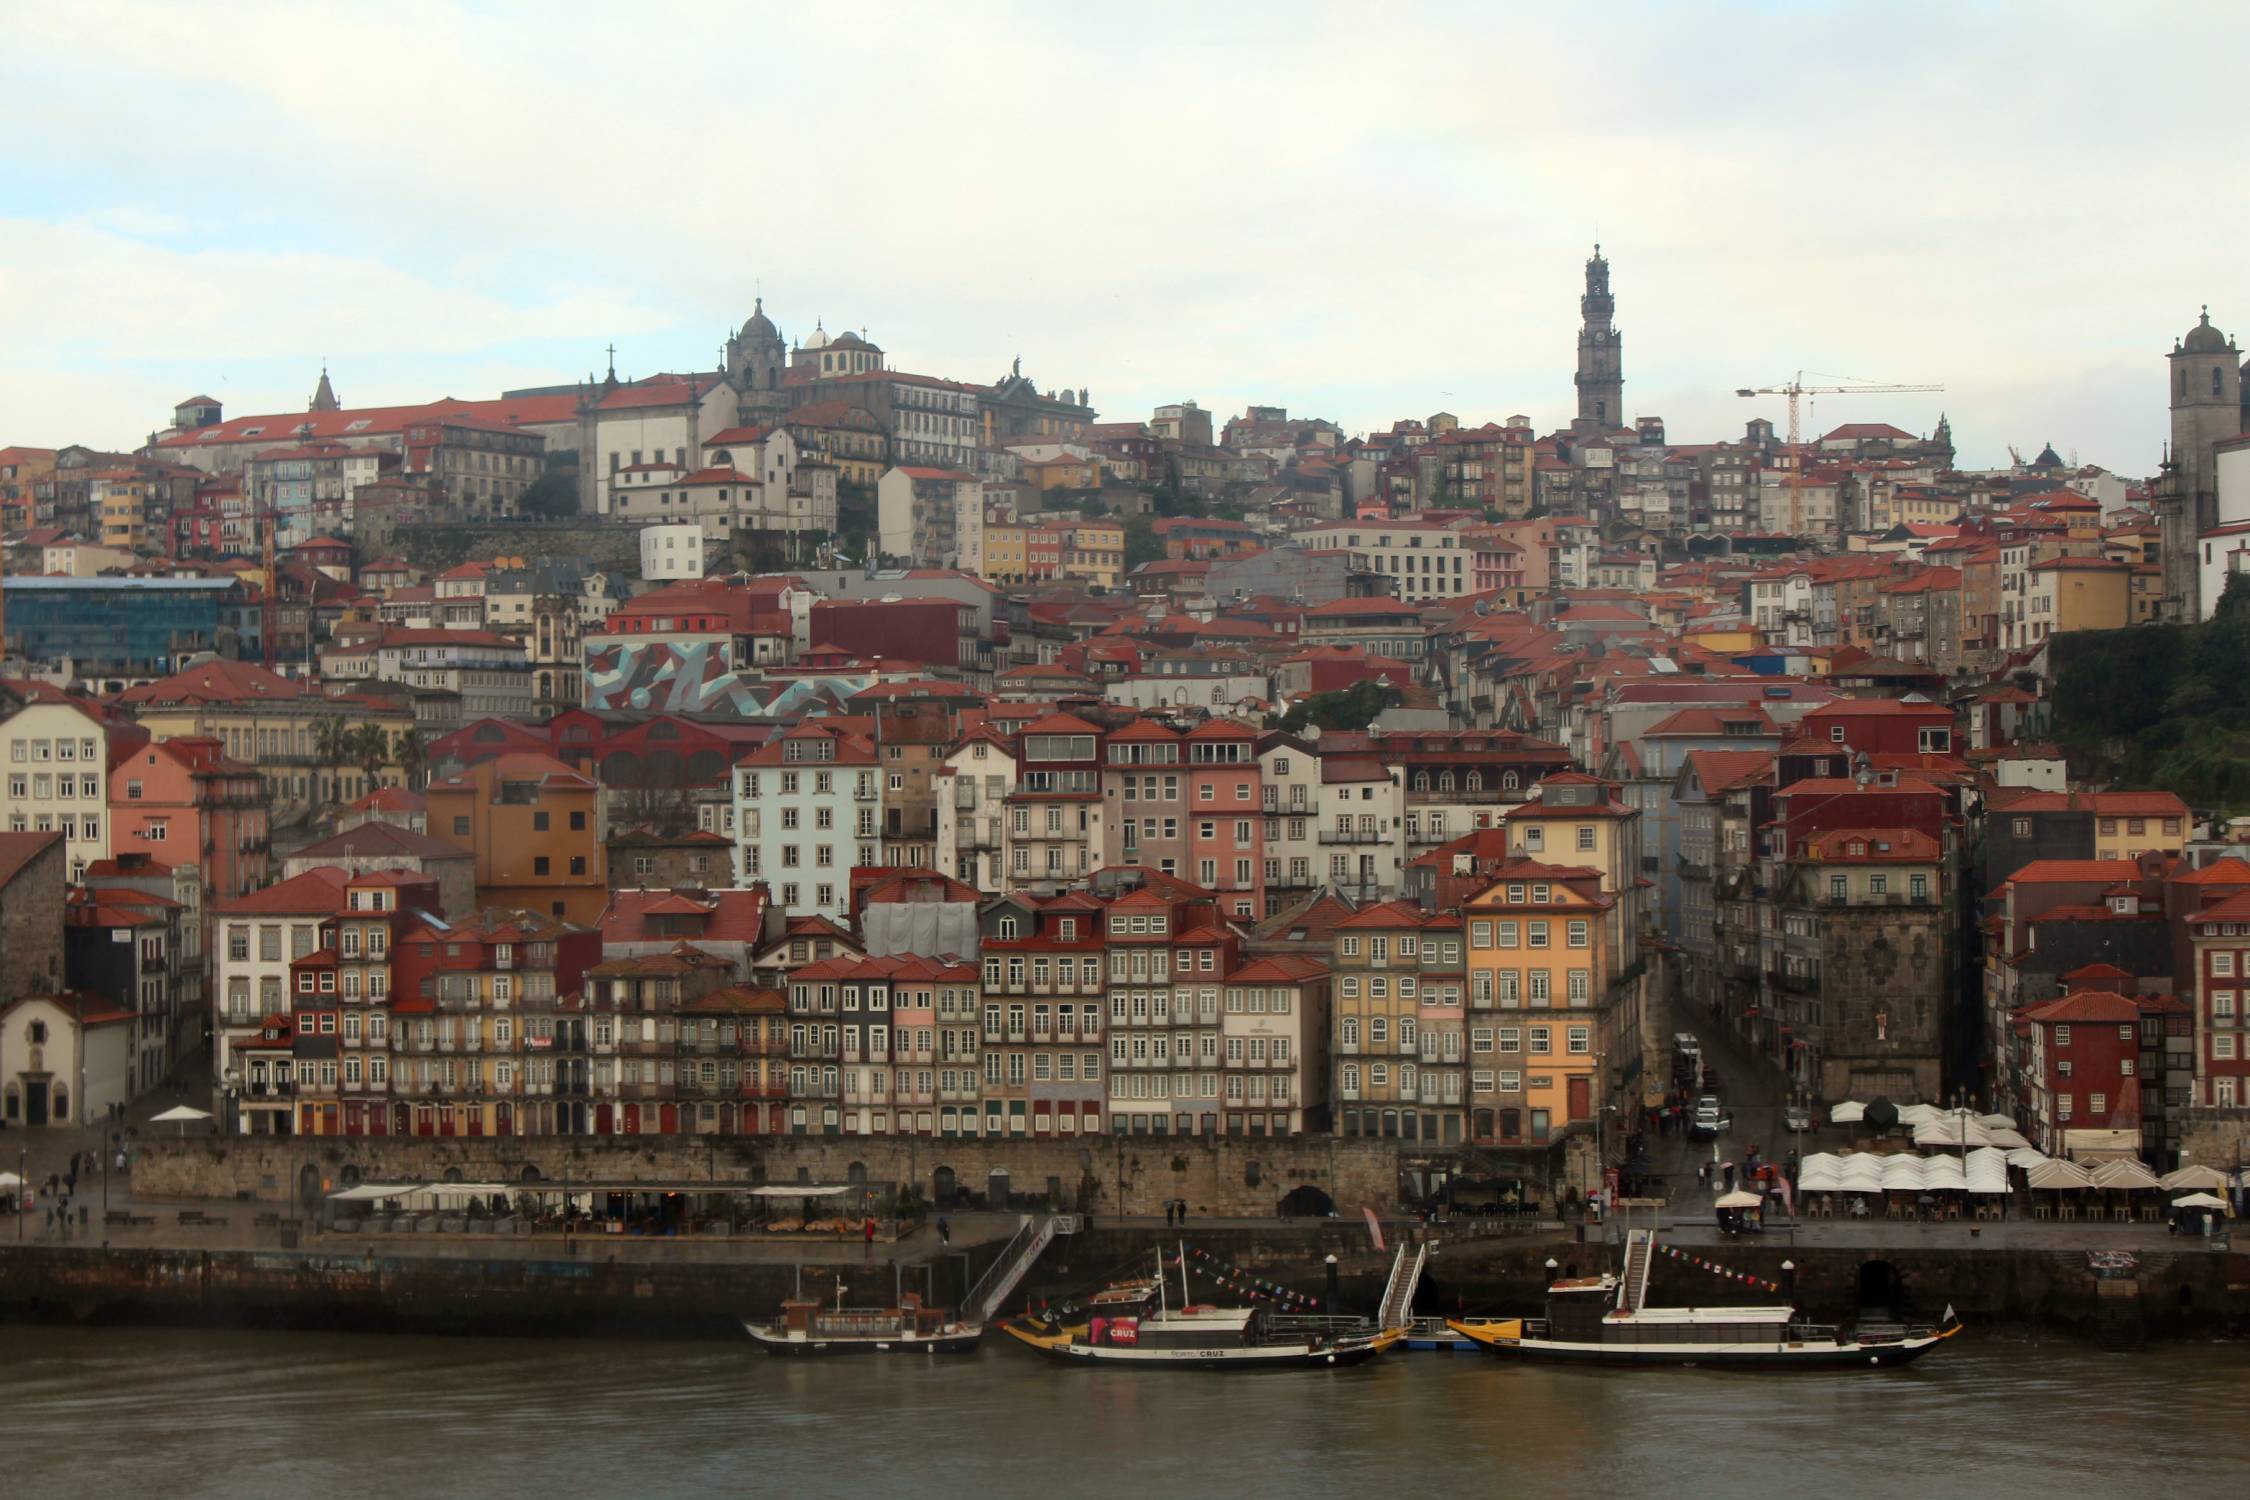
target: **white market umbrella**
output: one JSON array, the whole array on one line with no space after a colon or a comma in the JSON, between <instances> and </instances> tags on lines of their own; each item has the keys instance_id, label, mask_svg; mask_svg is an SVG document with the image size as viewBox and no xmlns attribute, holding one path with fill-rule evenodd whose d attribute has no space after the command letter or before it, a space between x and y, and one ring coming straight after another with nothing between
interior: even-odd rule
<instances>
[{"instance_id":1,"label":"white market umbrella","mask_svg":"<svg viewBox=\"0 0 2250 1500\"><path fill-rule=\"evenodd\" d=\"M2102 1163L2092 1174L2092 1185L2101 1189L2125 1191L2151 1190L2160 1187L2157 1178L2139 1161L2127 1157Z\"/></svg>"},{"instance_id":2,"label":"white market umbrella","mask_svg":"<svg viewBox=\"0 0 2250 1500\"><path fill-rule=\"evenodd\" d=\"M2194 1209L2216 1209L2224 1212L2228 1207L2224 1200L2207 1193L2195 1193L2173 1200L2171 1207L2175 1209L2187 1208Z\"/></svg>"},{"instance_id":3,"label":"white market umbrella","mask_svg":"<svg viewBox=\"0 0 2250 1500\"><path fill-rule=\"evenodd\" d=\"M1715 1207L1722 1209L1742 1209L1758 1207L1763 1200L1759 1194L1739 1190L1724 1195L1716 1200Z\"/></svg>"},{"instance_id":4,"label":"white market umbrella","mask_svg":"<svg viewBox=\"0 0 2250 1500\"><path fill-rule=\"evenodd\" d=\"M1860 1103L1847 1101L1836 1105L1829 1112L1830 1122L1839 1124L1858 1123L1864 1119L1865 1106Z\"/></svg>"},{"instance_id":5,"label":"white market umbrella","mask_svg":"<svg viewBox=\"0 0 2250 1500\"><path fill-rule=\"evenodd\" d=\"M184 1135L184 1127L188 1122L208 1120L212 1118L211 1113L182 1104L152 1117L151 1123L175 1123L181 1126L181 1134Z\"/></svg>"},{"instance_id":6,"label":"white market umbrella","mask_svg":"<svg viewBox=\"0 0 2250 1500\"><path fill-rule=\"evenodd\" d=\"M2230 1185L2226 1174L2206 1165L2191 1165L2176 1170L2162 1177L2160 1184L2166 1190L2186 1190L2205 1193L2222 1191Z\"/></svg>"},{"instance_id":7,"label":"white market umbrella","mask_svg":"<svg viewBox=\"0 0 2250 1500\"><path fill-rule=\"evenodd\" d=\"M23 1186L23 1179L13 1171L0 1171L0 1190L15 1189Z\"/></svg>"}]
</instances>

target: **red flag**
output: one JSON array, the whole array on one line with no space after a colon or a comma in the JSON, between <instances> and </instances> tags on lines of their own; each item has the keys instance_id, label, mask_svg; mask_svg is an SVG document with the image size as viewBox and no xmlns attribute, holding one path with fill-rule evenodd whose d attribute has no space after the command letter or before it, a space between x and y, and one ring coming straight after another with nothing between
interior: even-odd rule
<instances>
[{"instance_id":1,"label":"red flag","mask_svg":"<svg viewBox=\"0 0 2250 1500\"><path fill-rule=\"evenodd\" d=\"M1363 1211L1371 1238L1372 1247L1379 1252L1386 1248L1378 1217L1372 1207L1363 1207Z\"/></svg>"}]
</instances>

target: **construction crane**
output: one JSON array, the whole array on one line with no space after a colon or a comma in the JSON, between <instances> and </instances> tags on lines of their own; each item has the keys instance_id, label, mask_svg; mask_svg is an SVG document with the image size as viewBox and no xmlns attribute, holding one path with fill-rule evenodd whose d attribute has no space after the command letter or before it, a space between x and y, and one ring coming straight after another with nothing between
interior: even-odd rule
<instances>
[{"instance_id":1,"label":"construction crane","mask_svg":"<svg viewBox=\"0 0 2250 1500\"><path fill-rule=\"evenodd\" d=\"M1788 405L1788 443L1793 463L1790 487L1790 535L1796 538L1802 527L1802 489L1806 467L1804 455L1800 450L1800 398L1805 395L1917 393L1944 391L1943 385L1923 383L1857 383L1840 385L1808 386L1803 383L1804 371L1799 370L1791 381L1777 387L1737 389L1737 396L1747 398L1770 394L1786 396Z\"/></svg>"}]
</instances>

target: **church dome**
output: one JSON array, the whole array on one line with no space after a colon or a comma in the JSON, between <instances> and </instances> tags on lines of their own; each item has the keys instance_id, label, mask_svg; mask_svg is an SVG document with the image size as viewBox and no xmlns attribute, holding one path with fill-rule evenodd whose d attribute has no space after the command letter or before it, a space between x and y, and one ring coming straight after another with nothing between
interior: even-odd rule
<instances>
[{"instance_id":1,"label":"church dome","mask_svg":"<svg viewBox=\"0 0 2250 1500\"><path fill-rule=\"evenodd\" d=\"M830 341L830 337L826 334L823 326L816 319L816 327L812 335L806 338L803 347L807 349L818 349L826 347Z\"/></svg>"},{"instance_id":2,"label":"church dome","mask_svg":"<svg viewBox=\"0 0 2250 1500\"><path fill-rule=\"evenodd\" d=\"M744 342L759 341L777 341L779 336L776 326L762 312L762 297L756 300L753 313L742 327L741 337Z\"/></svg>"},{"instance_id":3,"label":"church dome","mask_svg":"<svg viewBox=\"0 0 2250 1500\"><path fill-rule=\"evenodd\" d=\"M2203 311L2199 324L2188 332L2180 345L2180 353L2211 353L2226 351L2231 346L2225 335L2211 324L2206 306Z\"/></svg>"}]
</instances>

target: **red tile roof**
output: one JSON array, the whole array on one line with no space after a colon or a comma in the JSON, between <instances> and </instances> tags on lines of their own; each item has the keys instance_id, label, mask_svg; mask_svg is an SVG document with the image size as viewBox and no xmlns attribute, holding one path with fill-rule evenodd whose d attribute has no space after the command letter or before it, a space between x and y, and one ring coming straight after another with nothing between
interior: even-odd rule
<instances>
[{"instance_id":1,"label":"red tile roof","mask_svg":"<svg viewBox=\"0 0 2250 1500\"><path fill-rule=\"evenodd\" d=\"M62 841L65 835L57 830L0 832L0 888L11 882L46 849Z\"/></svg>"},{"instance_id":2,"label":"red tile roof","mask_svg":"<svg viewBox=\"0 0 2250 1500\"><path fill-rule=\"evenodd\" d=\"M337 913L343 906L345 889L351 877L341 868L321 866L258 891L214 902L214 912L221 915L275 914L280 915L327 915Z\"/></svg>"}]
</instances>

